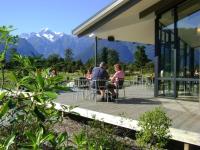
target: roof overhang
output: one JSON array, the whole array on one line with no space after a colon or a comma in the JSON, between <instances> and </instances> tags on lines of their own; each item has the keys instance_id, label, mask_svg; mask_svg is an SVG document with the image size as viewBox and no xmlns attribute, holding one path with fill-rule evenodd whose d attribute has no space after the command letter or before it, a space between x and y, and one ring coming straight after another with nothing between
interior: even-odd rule
<instances>
[{"instance_id":1,"label":"roof overhang","mask_svg":"<svg viewBox=\"0 0 200 150\"><path fill-rule=\"evenodd\" d=\"M162 0L117 0L107 7L99 12L95 15L79 26L72 31L73 34L79 36L79 37L83 36L87 36L91 34L91 33L100 38L107 39L109 35L110 36L114 36L115 40L146 43L150 44L154 44L155 34L154 29L155 31L155 13L153 12L145 11L146 10L157 3L161 1ZM141 14L144 10L145 12L145 16L144 14L141 18ZM148 15L146 12L149 12Z\"/></svg>"},{"instance_id":2,"label":"roof overhang","mask_svg":"<svg viewBox=\"0 0 200 150\"><path fill-rule=\"evenodd\" d=\"M111 4L101 10L87 20L81 24L72 31L72 34L77 35L79 36L83 34L83 32L89 28L96 23L97 23L107 16L111 14L111 13L115 11L119 8L125 4L129 2L129 0L118 0L116 1L115 1Z\"/></svg>"}]
</instances>

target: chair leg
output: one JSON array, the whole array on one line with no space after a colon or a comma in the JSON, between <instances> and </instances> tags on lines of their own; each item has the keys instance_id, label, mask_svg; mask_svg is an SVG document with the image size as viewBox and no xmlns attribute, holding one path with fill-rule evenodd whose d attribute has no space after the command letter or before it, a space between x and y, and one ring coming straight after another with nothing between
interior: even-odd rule
<instances>
[{"instance_id":1,"label":"chair leg","mask_svg":"<svg viewBox=\"0 0 200 150\"><path fill-rule=\"evenodd\" d=\"M106 100L108 104L109 98L109 91L106 91L105 95L106 93Z\"/></svg>"},{"instance_id":2,"label":"chair leg","mask_svg":"<svg viewBox=\"0 0 200 150\"><path fill-rule=\"evenodd\" d=\"M82 98L84 101L85 97L85 93L86 92L82 91Z\"/></svg>"},{"instance_id":3,"label":"chair leg","mask_svg":"<svg viewBox=\"0 0 200 150\"><path fill-rule=\"evenodd\" d=\"M89 94L89 102L91 99L91 94Z\"/></svg>"},{"instance_id":4,"label":"chair leg","mask_svg":"<svg viewBox=\"0 0 200 150\"><path fill-rule=\"evenodd\" d=\"M116 89L116 98L120 97L119 96L119 89Z\"/></svg>"},{"instance_id":5,"label":"chair leg","mask_svg":"<svg viewBox=\"0 0 200 150\"><path fill-rule=\"evenodd\" d=\"M95 92L93 90L92 96L93 96L92 100L94 101L94 99L96 103L97 99L97 96Z\"/></svg>"},{"instance_id":6,"label":"chair leg","mask_svg":"<svg viewBox=\"0 0 200 150\"><path fill-rule=\"evenodd\" d=\"M96 94L92 93L92 97L93 95L92 100L95 100L95 95Z\"/></svg>"},{"instance_id":7,"label":"chair leg","mask_svg":"<svg viewBox=\"0 0 200 150\"><path fill-rule=\"evenodd\" d=\"M77 101L79 96L79 92L76 92L76 101Z\"/></svg>"},{"instance_id":8,"label":"chair leg","mask_svg":"<svg viewBox=\"0 0 200 150\"><path fill-rule=\"evenodd\" d=\"M92 93L93 95L92 91L88 91L89 99L91 102Z\"/></svg>"},{"instance_id":9,"label":"chair leg","mask_svg":"<svg viewBox=\"0 0 200 150\"><path fill-rule=\"evenodd\" d=\"M86 92L85 97L85 99L86 101L89 94L89 91L88 90L84 91Z\"/></svg>"},{"instance_id":10,"label":"chair leg","mask_svg":"<svg viewBox=\"0 0 200 150\"><path fill-rule=\"evenodd\" d=\"M74 102L75 97L75 93L73 91L73 97L72 98Z\"/></svg>"},{"instance_id":11,"label":"chair leg","mask_svg":"<svg viewBox=\"0 0 200 150\"><path fill-rule=\"evenodd\" d=\"M89 98L90 102L91 101L93 94L94 93L90 93Z\"/></svg>"},{"instance_id":12,"label":"chair leg","mask_svg":"<svg viewBox=\"0 0 200 150\"><path fill-rule=\"evenodd\" d=\"M97 101L97 94L96 93L94 94L95 98L95 104Z\"/></svg>"}]
</instances>

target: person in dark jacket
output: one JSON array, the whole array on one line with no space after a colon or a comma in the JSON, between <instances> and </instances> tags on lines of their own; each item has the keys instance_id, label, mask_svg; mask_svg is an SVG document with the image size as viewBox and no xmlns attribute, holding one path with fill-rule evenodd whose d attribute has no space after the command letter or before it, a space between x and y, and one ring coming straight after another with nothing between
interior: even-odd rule
<instances>
[{"instance_id":1,"label":"person in dark jacket","mask_svg":"<svg viewBox=\"0 0 200 150\"><path fill-rule=\"evenodd\" d=\"M105 62L101 62L99 66L100 67L95 67L92 72L92 79L93 81L96 80L107 80L109 79L109 75L107 71L106 70L106 66ZM100 89L101 96L101 100L104 101L105 89ZM95 88L95 83L96 82L92 82L92 87Z\"/></svg>"}]
</instances>

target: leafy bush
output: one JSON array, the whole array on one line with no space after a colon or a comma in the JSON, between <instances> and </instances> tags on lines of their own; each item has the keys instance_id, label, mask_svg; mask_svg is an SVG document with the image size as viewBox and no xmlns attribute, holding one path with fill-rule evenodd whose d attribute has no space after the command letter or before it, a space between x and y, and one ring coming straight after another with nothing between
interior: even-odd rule
<instances>
[{"instance_id":1,"label":"leafy bush","mask_svg":"<svg viewBox=\"0 0 200 150\"><path fill-rule=\"evenodd\" d=\"M61 112L57 111L54 104L52 100L56 99L57 95L57 91L66 89L63 87L61 87L59 83L63 80L60 76L50 77L48 75L48 70L42 70L33 65L28 57L24 57L17 54L13 55L12 60L19 64L17 68L11 71L10 72L10 76L5 76L5 68L6 56L7 52L11 49L10 46L16 41L16 37L10 36L10 32L12 31L12 27L0 27L0 41L4 48L3 49L0 54L0 59L1 65L0 65L2 76L2 82L1 86L3 90L0 91L0 149L29 149L38 150L44 148L44 147L52 149L63 149L67 147L64 142L67 140L67 133L56 133L53 129L54 124L62 121L62 117ZM5 89L5 81L9 80L13 85L13 89Z\"/></svg>"},{"instance_id":2,"label":"leafy bush","mask_svg":"<svg viewBox=\"0 0 200 150\"><path fill-rule=\"evenodd\" d=\"M161 149L165 147L170 137L171 137L169 133L169 127L171 126L171 122L173 122L167 117L165 112L160 108L155 108L155 109L149 112L145 112L139 119L139 123L138 124L141 128L141 129L136 135L136 142L139 147L153 150L157 149Z\"/></svg>"}]
</instances>

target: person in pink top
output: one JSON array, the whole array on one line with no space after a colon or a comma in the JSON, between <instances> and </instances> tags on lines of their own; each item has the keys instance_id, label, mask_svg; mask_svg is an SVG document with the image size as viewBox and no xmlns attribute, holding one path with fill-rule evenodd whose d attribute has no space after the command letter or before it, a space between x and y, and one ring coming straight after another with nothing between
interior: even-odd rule
<instances>
[{"instance_id":1,"label":"person in pink top","mask_svg":"<svg viewBox=\"0 0 200 150\"><path fill-rule=\"evenodd\" d=\"M111 84L109 86L109 90L112 94L112 97L115 98L116 98L116 94L114 90L115 88L116 90L117 82L120 80L124 80L125 75L123 70L122 69L120 64L116 64L114 65L115 73L111 78L110 76Z\"/></svg>"},{"instance_id":2,"label":"person in pink top","mask_svg":"<svg viewBox=\"0 0 200 150\"><path fill-rule=\"evenodd\" d=\"M121 65L120 64L116 64L114 65L115 73L112 77L110 77L112 83L117 84L115 83L119 80L117 79L124 79L124 75L125 77L123 70L122 72Z\"/></svg>"}]
</instances>

